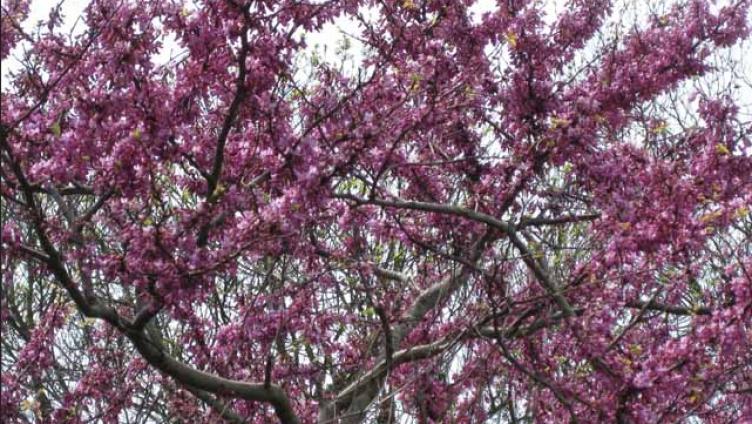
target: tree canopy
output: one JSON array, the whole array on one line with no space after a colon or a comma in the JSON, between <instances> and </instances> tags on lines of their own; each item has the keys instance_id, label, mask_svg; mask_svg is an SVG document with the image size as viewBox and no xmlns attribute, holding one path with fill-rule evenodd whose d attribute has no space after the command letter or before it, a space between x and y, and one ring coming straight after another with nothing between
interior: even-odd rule
<instances>
[{"instance_id":1,"label":"tree canopy","mask_svg":"<svg viewBox=\"0 0 752 424\"><path fill-rule=\"evenodd\" d=\"M723 423L752 421L752 125L752 71L743 57L749 35L749 0L655 2L571 0L565 2L441 0L95 0L72 20L61 1L37 25L29 24L29 0L7 0L2 6L3 79L0 130L2 170L2 381L0 415L2 422L107 423L200 422L267 423L696 422Z\"/></svg>"}]
</instances>

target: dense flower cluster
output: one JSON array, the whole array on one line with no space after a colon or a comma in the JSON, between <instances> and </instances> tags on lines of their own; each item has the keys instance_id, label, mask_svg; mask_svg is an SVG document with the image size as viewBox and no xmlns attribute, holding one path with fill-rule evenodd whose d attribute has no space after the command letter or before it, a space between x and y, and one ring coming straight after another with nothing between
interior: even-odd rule
<instances>
[{"instance_id":1,"label":"dense flower cluster","mask_svg":"<svg viewBox=\"0 0 752 424\"><path fill-rule=\"evenodd\" d=\"M32 33L22 29L29 2L3 2L2 63L23 46L22 66L10 74L2 96L2 328L4 336L0 406L4 422L106 422L318 422L499 422L673 422L692 418L711 423L752 421L752 160L748 115L728 92L703 89L688 97L685 82L712 78L718 51L747 41L750 1L683 0L623 32L611 30L612 1L571 0L559 14L528 0L501 1L481 16L473 17L473 0L326 1L206 0L193 2L100 0L86 7L76 32L64 30L60 8ZM340 19L351 20L362 58L349 70L346 45L335 62L311 53L308 38ZM687 98L683 119L676 106L661 108L666 96ZM159 62L166 49L175 50L167 63Z\"/></svg>"}]
</instances>

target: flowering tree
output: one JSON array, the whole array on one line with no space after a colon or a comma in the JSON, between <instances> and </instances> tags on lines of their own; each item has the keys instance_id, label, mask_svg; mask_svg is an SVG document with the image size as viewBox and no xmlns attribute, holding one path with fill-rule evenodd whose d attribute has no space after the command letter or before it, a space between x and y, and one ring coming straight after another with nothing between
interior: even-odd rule
<instances>
[{"instance_id":1,"label":"flowering tree","mask_svg":"<svg viewBox=\"0 0 752 424\"><path fill-rule=\"evenodd\" d=\"M558 422L743 422L752 418L752 182L749 110L738 94L751 89L749 69L725 53L749 36L748 0L723 3L689 0L638 10L632 23L619 23L635 4L572 0L556 8L525 0L500 0L481 15L471 0L333 1L207 0L203 1L97 0L87 6L72 32L64 29L60 4L32 31L22 24L29 12L28 0L3 2L1 58L19 62L3 86L0 149L2 156L2 422L231 422L235 423ZM306 39L338 19L350 20L356 49L341 44L333 61L310 49ZM179 51L166 62L157 60L169 47Z\"/></svg>"}]
</instances>

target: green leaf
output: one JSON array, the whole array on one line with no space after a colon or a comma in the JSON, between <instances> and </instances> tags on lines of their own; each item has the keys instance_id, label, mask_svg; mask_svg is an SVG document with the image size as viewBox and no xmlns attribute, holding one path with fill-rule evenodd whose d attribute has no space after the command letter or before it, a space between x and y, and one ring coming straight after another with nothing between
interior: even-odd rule
<instances>
[{"instance_id":1,"label":"green leaf","mask_svg":"<svg viewBox=\"0 0 752 424\"><path fill-rule=\"evenodd\" d=\"M191 200L191 194L189 190L184 188L181 192L181 197L183 201L187 203L188 202Z\"/></svg>"},{"instance_id":2,"label":"green leaf","mask_svg":"<svg viewBox=\"0 0 752 424\"><path fill-rule=\"evenodd\" d=\"M57 137L60 137L61 135L61 128L60 121L59 119L53 123L50 127L50 131Z\"/></svg>"}]
</instances>

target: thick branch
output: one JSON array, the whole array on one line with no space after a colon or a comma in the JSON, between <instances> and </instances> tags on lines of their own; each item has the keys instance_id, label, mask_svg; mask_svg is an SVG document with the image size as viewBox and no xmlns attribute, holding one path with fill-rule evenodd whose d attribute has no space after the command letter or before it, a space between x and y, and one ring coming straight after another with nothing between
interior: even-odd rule
<instances>
[{"instance_id":1,"label":"thick branch","mask_svg":"<svg viewBox=\"0 0 752 424\"><path fill-rule=\"evenodd\" d=\"M228 394L248 400L266 402L271 404L281 422L287 424L297 424L299 421L285 393L279 386L271 385L267 387L263 384L242 382L227 379L194 369L176 360L165 353L156 342L148 338L141 329L120 317L116 310L94 297L87 298L81 292L65 268L63 259L46 234L44 219L37 205L31 188L7 141L6 128L3 127L0 145L6 152L9 164L19 183L25 200L29 206L33 227L44 252L48 258L45 262L57 280L61 284L75 304L78 310L86 317L99 318L107 322L127 336L142 356L151 365L184 385L217 394Z\"/></svg>"},{"instance_id":2,"label":"thick branch","mask_svg":"<svg viewBox=\"0 0 752 424\"><path fill-rule=\"evenodd\" d=\"M231 409L224 403L219 400L209 393L186 385L186 389L199 399L214 409L222 418L231 423L236 424L242 424L246 423L246 420Z\"/></svg>"},{"instance_id":3,"label":"thick branch","mask_svg":"<svg viewBox=\"0 0 752 424\"><path fill-rule=\"evenodd\" d=\"M485 326L477 328L472 327L460 332L442 338L434 342L415 346L395 352L392 357L392 367L406 363L430 358L443 352L460 341L480 337L490 338L503 337L507 339L513 339L526 337L542 329L561 321L565 317L561 311L548 316L541 318L524 327L513 326L502 331L491 326ZM339 397L346 397L351 395L361 386L379 378L388 371L389 367L386 359L382 359L366 373L362 375L338 394ZM574 311L578 315L582 313L582 309L578 309Z\"/></svg>"},{"instance_id":4,"label":"thick branch","mask_svg":"<svg viewBox=\"0 0 752 424\"><path fill-rule=\"evenodd\" d=\"M554 299L562 310L568 316L574 315L574 311L565 298L560 294L543 266L537 262L532 254L516 233L509 233L508 236L511 243L520 251L522 260L531 270L539 282L544 288Z\"/></svg>"},{"instance_id":5,"label":"thick branch","mask_svg":"<svg viewBox=\"0 0 752 424\"><path fill-rule=\"evenodd\" d=\"M383 278L392 280L404 283L408 281L408 277L401 273L381 267L374 265L373 268L376 275Z\"/></svg>"},{"instance_id":6,"label":"thick branch","mask_svg":"<svg viewBox=\"0 0 752 424\"><path fill-rule=\"evenodd\" d=\"M353 201L359 204L372 204L384 207L390 207L440 213L458 216L486 224L501 231L508 236L511 242L522 254L522 259L531 270L545 290L551 295L563 311L569 316L573 315L574 311L563 296L559 293L548 274L535 259L527 247L517 235L517 231L514 225L507 223L487 214L456 206L415 201L372 199L367 199L347 194L342 194L334 197Z\"/></svg>"},{"instance_id":7,"label":"thick branch","mask_svg":"<svg viewBox=\"0 0 752 424\"><path fill-rule=\"evenodd\" d=\"M182 384L212 393L231 395L253 401L268 402L273 406L276 414L283 424L297 424L299 421L285 393L279 386L272 384L267 387L262 383L251 383L228 379L221 377L192 368L176 360L168 355L143 333L134 331L126 331L126 335L132 342L141 355L155 368L170 376Z\"/></svg>"},{"instance_id":8,"label":"thick branch","mask_svg":"<svg viewBox=\"0 0 752 424\"><path fill-rule=\"evenodd\" d=\"M361 421L363 413L379 393L388 368L386 355L382 354L377 361L378 365L360 377L352 384L338 393L332 402L321 407L319 420L323 422L336 419L339 413L344 409L340 417L347 423L357 423ZM463 265L449 276L443 280L424 290L398 320L398 324L391 327L391 338L393 348L399 346L402 340L422 321L424 317L442 301L450 296L453 292L466 283L473 271L470 267ZM490 231L477 241L471 249L469 261L474 264L479 260L485 247L494 237ZM399 364L399 357L396 352L391 359L393 366Z\"/></svg>"}]
</instances>

